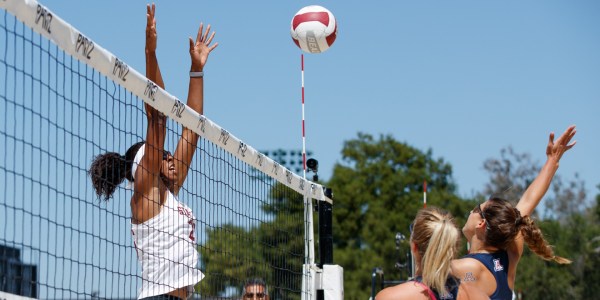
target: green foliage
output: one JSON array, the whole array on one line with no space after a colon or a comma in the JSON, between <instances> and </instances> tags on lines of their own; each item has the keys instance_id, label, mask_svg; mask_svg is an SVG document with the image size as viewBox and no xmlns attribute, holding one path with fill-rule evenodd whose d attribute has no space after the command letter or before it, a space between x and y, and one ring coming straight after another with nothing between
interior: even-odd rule
<instances>
[{"instance_id":1,"label":"green foliage","mask_svg":"<svg viewBox=\"0 0 600 300\"><path fill-rule=\"evenodd\" d=\"M259 226L252 228L247 228L227 224L207 230L207 241L199 247L206 277L196 288L204 295L218 296L224 294L228 288L233 287L237 288L240 294L244 281L249 278L256 277L262 278L268 283L271 299L299 299L304 255L303 200L302 196L281 184L275 184L260 208L264 214Z\"/></svg>"},{"instance_id":2,"label":"green foliage","mask_svg":"<svg viewBox=\"0 0 600 300\"><path fill-rule=\"evenodd\" d=\"M464 214L472 208L475 202L457 197L451 175L451 167L441 159L434 159L430 150L424 153L388 136L381 136L378 140L367 134L359 134L358 138L345 143L342 162L336 165L329 186L333 188L335 196L334 215L334 262L344 267L345 294L352 299L367 299L370 295L371 272L374 267L380 266L384 268L386 279L404 279L405 273L398 272L393 267L398 258L394 242L394 234L399 231L408 237L407 228L418 209L422 207L422 181L427 180L429 188L427 203L450 211L457 219L460 227L464 222ZM600 294L600 231L600 195L596 196L596 203L586 207L585 183L577 177L566 184L556 175L549 193L544 200L547 212L541 215L545 218L538 222L548 241L554 245L556 254L573 260L572 265L561 265L543 260L527 249L519 264L515 287L525 299L594 299ZM500 159L488 159L483 166L490 173L490 181L476 198L481 199L495 193L502 193L505 198L517 201L541 168L527 154L518 154L509 148L502 150ZM401 252L409 250L405 242Z\"/></svg>"},{"instance_id":3,"label":"green foliage","mask_svg":"<svg viewBox=\"0 0 600 300\"><path fill-rule=\"evenodd\" d=\"M500 158L488 158L484 163L484 170L488 172L490 177L489 182L485 184L484 190L480 193L479 197L483 200L489 198L492 194L500 196L512 202L516 203L527 188L533 181L537 175L541 167L536 163L531 160L531 155L527 154L516 153L511 146L500 150Z\"/></svg>"},{"instance_id":4,"label":"green foliage","mask_svg":"<svg viewBox=\"0 0 600 300\"><path fill-rule=\"evenodd\" d=\"M264 260L260 255L258 244L258 240L254 238L256 230L249 230L229 224L207 230L207 242L199 248L205 270L204 271L206 278L200 282L199 289L203 294L214 295L224 292L225 288L229 286L240 287L243 283L243 279L252 274L256 274L260 273L260 266L264 264ZM244 244L244 248L239 246Z\"/></svg>"},{"instance_id":5,"label":"green foliage","mask_svg":"<svg viewBox=\"0 0 600 300\"><path fill-rule=\"evenodd\" d=\"M499 158L489 158L484 163L484 168L489 174L489 181L485 186L483 192L477 196L483 200L493 194L496 194L516 204L522 195L540 171L541 167L538 163L532 161L530 154L524 153L517 153L510 147L501 149ZM541 206L537 209L536 213L548 218L552 218L564 221L572 215L582 212L582 207L585 207L586 201L585 182L579 179L576 173L574 179L565 183L558 173L553 179L551 188L547 193Z\"/></svg>"},{"instance_id":6,"label":"green foliage","mask_svg":"<svg viewBox=\"0 0 600 300\"><path fill-rule=\"evenodd\" d=\"M593 210L592 211L593 217L596 222L598 222L599 219L600 221L600 194L597 194L595 200L595 205ZM600 190L600 184L597 185L598 190Z\"/></svg>"},{"instance_id":7,"label":"green foliage","mask_svg":"<svg viewBox=\"0 0 600 300\"><path fill-rule=\"evenodd\" d=\"M581 295L581 299L592 299L600 296L600 285L597 284L600 282L600 214L597 213L600 211L600 194L597 194L595 204L593 207L583 214L577 217L582 220L580 225L575 228L571 229L573 235L579 235L583 232L580 244L578 244L582 249L578 259L579 263L576 270L582 272L576 272L579 284L582 290ZM600 184L596 187L600 190ZM575 231L578 229L584 231Z\"/></svg>"},{"instance_id":8,"label":"green foliage","mask_svg":"<svg viewBox=\"0 0 600 300\"><path fill-rule=\"evenodd\" d=\"M575 276L570 272L571 266L565 265L560 265L554 262L547 262L538 257L525 246L525 252L519 263L515 287L515 291L520 291L525 299L566 299L573 298L578 299L579 289L573 285L575 282ZM569 249L564 249L568 243L567 236L559 236L563 230L560 224L554 220L548 220L541 222L536 222L549 241L555 243L555 253L566 258L573 259L569 254Z\"/></svg>"},{"instance_id":9,"label":"green foliage","mask_svg":"<svg viewBox=\"0 0 600 300\"><path fill-rule=\"evenodd\" d=\"M266 268L268 273L266 277L270 286L276 288L270 292L272 299L301 299L298 291L301 286L301 276L304 259L304 205L302 196L281 184L277 184L270 194L271 202L263 206L263 210L273 215L274 219L270 222L263 222L258 230L258 235Z\"/></svg>"},{"instance_id":10,"label":"green foliage","mask_svg":"<svg viewBox=\"0 0 600 300\"><path fill-rule=\"evenodd\" d=\"M581 214L577 213L571 215L566 224L555 219L547 219L537 223L549 242L553 243L555 254L573 260L572 265L560 265L556 263L544 261L527 249L519 264L517 277L515 286L517 290L522 292L525 299L593 299L600 291L597 283L600 278L600 262L597 249L600 245L600 226L590 218L593 214Z\"/></svg>"},{"instance_id":11,"label":"green foliage","mask_svg":"<svg viewBox=\"0 0 600 300\"><path fill-rule=\"evenodd\" d=\"M456 195L451 166L441 159L434 159L431 151L424 153L406 144L396 141L390 136L381 136L378 140L367 134L359 134L358 138L345 143L342 152L343 161L335 166L333 175L328 185L333 188L335 197L333 226L334 240L334 262L344 267L345 294L352 299L366 299L370 296L371 272L374 267L383 267L386 279L405 280L407 274L394 269L394 265L400 259L395 244L396 231L409 237L408 228L418 210L423 207L423 180L427 181L429 191L428 196L428 204L448 210L459 219L458 224L463 222L464 214L471 209L474 204L462 200ZM401 254L410 251L406 240L401 246Z\"/></svg>"},{"instance_id":12,"label":"green foliage","mask_svg":"<svg viewBox=\"0 0 600 300\"><path fill-rule=\"evenodd\" d=\"M405 280L408 273L394 267L397 261L406 262L405 254L409 251L407 240L400 244L400 252L396 248L396 232L409 237L408 228L418 210L423 207L423 180L428 182L428 204L447 210L454 215L460 227L464 224L466 214L476 204L475 200L462 198L457 195L450 165L440 158L434 158L431 150L423 152L388 136L375 137L359 133L357 138L344 142L341 162L335 165L333 175L327 186L333 189L335 197L333 211L334 263L344 267L344 286L346 299L369 299L371 290L371 274L374 267L384 268L386 280ZM201 283L202 295L220 295L230 286L240 287L247 277L264 277L270 286L271 299L298 299L304 253L303 200L301 196L277 183L271 191L260 209L269 217L253 228L239 227L229 224L209 230L206 243L200 246L206 277ZM595 197L596 202L586 206L585 183L577 177L566 185L556 176L550 194L543 200L548 211L538 223L550 243L554 245L556 254L574 260L570 266L542 260L526 248L518 267L515 289L526 299L594 299L600 294L600 217L600 193ZM527 154L518 154L509 148L501 150L501 158L487 160L484 165L490 176L490 181L477 196L479 200L493 193L504 192L505 198L516 201L535 177L540 168Z\"/></svg>"}]
</instances>

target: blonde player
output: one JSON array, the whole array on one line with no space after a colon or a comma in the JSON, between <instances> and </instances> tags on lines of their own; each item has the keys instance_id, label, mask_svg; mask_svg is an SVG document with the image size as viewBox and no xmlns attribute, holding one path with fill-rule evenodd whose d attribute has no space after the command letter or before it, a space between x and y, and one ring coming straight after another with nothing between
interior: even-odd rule
<instances>
[{"instance_id":1,"label":"blonde player","mask_svg":"<svg viewBox=\"0 0 600 300\"><path fill-rule=\"evenodd\" d=\"M377 294L375 300L422 300L455 299L462 300L489 299L486 295L472 286L462 286L459 279L451 275L451 263L458 253L460 237L460 233L451 215L436 208L429 207L420 210L411 226L410 247L416 262L416 275L415 279L383 290Z\"/></svg>"}]
</instances>

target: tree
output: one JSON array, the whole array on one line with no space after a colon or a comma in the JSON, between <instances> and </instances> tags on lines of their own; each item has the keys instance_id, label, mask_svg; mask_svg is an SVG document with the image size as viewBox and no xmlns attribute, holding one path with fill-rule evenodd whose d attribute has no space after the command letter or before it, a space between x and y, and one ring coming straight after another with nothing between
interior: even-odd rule
<instances>
[{"instance_id":1,"label":"tree","mask_svg":"<svg viewBox=\"0 0 600 300\"><path fill-rule=\"evenodd\" d=\"M205 295L217 295L225 293L227 287L241 287L245 279L252 274L259 274L264 263L264 259L261 255L258 240L255 238L257 230L252 228L248 229L229 224L225 224L207 230L207 239L205 243L198 247L202 260L206 277L200 283L198 290Z\"/></svg>"},{"instance_id":2,"label":"tree","mask_svg":"<svg viewBox=\"0 0 600 300\"><path fill-rule=\"evenodd\" d=\"M516 203L527 188L533 182L540 169L540 165L532 162L530 154L523 154L515 153L511 146L500 150L500 159L493 158L487 159L484 163L484 170L488 172L490 176L489 182L485 184L484 190L479 196L485 199L494 194L500 194L503 198Z\"/></svg>"},{"instance_id":3,"label":"tree","mask_svg":"<svg viewBox=\"0 0 600 300\"><path fill-rule=\"evenodd\" d=\"M487 171L490 177L489 181L485 186L483 192L478 195L479 198L487 199L491 194L497 194L506 199L516 204L516 203L527 188L533 181L541 169L541 164L532 161L530 154L524 153L516 153L511 146L500 150L500 158L489 158L484 163L484 170ZM574 213L582 212L586 203L585 182L579 179L578 175L575 173L575 179L570 181L565 184L560 175L555 175L550 191L553 193L545 195L544 202L545 211L541 216L555 218L564 221Z\"/></svg>"},{"instance_id":4,"label":"tree","mask_svg":"<svg viewBox=\"0 0 600 300\"><path fill-rule=\"evenodd\" d=\"M431 150L425 153L406 144L396 141L390 136L381 136L376 140L371 135L359 133L358 138L346 141L342 150L342 162L335 165L333 175L328 185L333 188L335 199L333 211L334 263L344 266L344 277L345 295L352 299L366 299L370 296L371 272L374 267L383 267L387 279L400 279L400 272L393 268L398 260L394 238L397 231L409 236L408 229L418 210L423 207L422 200L422 184L426 179L429 187L428 204L448 210L459 219L459 225L464 219L464 215L473 207L474 202L465 202L457 196L452 178L452 167L441 159L434 159ZM402 253L408 252L408 245L404 243Z\"/></svg>"},{"instance_id":5,"label":"tree","mask_svg":"<svg viewBox=\"0 0 600 300\"><path fill-rule=\"evenodd\" d=\"M301 288L302 274L302 268L304 261L304 203L303 196L278 182L270 193L271 202L263 205L263 210L275 218L271 222L263 222L258 231L263 259L268 267L268 283L274 289L271 293L271 299L300 299L299 289Z\"/></svg>"},{"instance_id":6,"label":"tree","mask_svg":"<svg viewBox=\"0 0 600 300\"><path fill-rule=\"evenodd\" d=\"M580 299L580 288L576 281L576 277L572 271L574 267L567 265L560 265L554 262L550 262L544 261L525 247L524 253L519 263L517 275L515 282L515 290L522 292L524 299ZM548 240L555 245L555 251L557 254L570 259L577 259L573 255L573 248L568 246L571 235L562 227L558 221L548 219L537 223Z\"/></svg>"},{"instance_id":7,"label":"tree","mask_svg":"<svg viewBox=\"0 0 600 300\"><path fill-rule=\"evenodd\" d=\"M575 178L565 184L560 175L556 175L553 181L553 185L552 190L553 194L548 197L545 202L546 216L552 216L564 223L571 216L584 213L586 206L586 198L587 198L584 181L579 179L578 174L575 174Z\"/></svg>"},{"instance_id":8,"label":"tree","mask_svg":"<svg viewBox=\"0 0 600 300\"><path fill-rule=\"evenodd\" d=\"M587 250L584 257L583 270L581 277L583 279L583 289L582 296L586 299L592 299L596 297L600 294L600 286L597 284L600 280L600 193L596 195L594 207L589 210L589 219L592 220L592 226L587 227L588 233L589 231L588 237L585 242L586 250ZM596 186L600 191L600 184Z\"/></svg>"},{"instance_id":9,"label":"tree","mask_svg":"<svg viewBox=\"0 0 600 300\"><path fill-rule=\"evenodd\" d=\"M206 276L197 289L204 295L224 295L229 289L237 289L239 293L244 281L249 278L256 277L262 278L268 283L271 299L299 299L302 276L302 267L304 259L303 196L279 183L269 182L273 184L265 200L260 198L262 204L260 208L264 213L258 226L249 228L226 224L208 229L206 242L199 247Z\"/></svg>"}]
</instances>

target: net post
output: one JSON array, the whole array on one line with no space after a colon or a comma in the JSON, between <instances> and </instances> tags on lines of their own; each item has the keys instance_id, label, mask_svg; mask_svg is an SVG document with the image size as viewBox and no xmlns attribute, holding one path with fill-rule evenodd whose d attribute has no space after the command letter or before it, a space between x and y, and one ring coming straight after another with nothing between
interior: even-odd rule
<instances>
[{"instance_id":1,"label":"net post","mask_svg":"<svg viewBox=\"0 0 600 300\"><path fill-rule=\"evenodd\" d=\"M322 200L318 202L319 224L319 261L318 266L321 271L320 282L320 287L316 292L316 300L322 300L326 299L326 295L333 299L338 299L339 297L340 288L327 283L332 281L339 283L344 281L340 278L336 281L334 277L342 277L341 268L335 268L339 266L333 266L333 246L332 223L332 211L333 205L331 202ZM324 196L329 199L333 200L333 193L331 188L324 187ZM333 272L326 270L331 268Z\"/></svg>"},{"instance_id":2,"label":"net post","mask_svg":"<svg viewBox=\"0 0 600 300\"><path fill-rule=\"evenodd\" d=\"M376 287L377 276L379 276L381 281L380 291L384 288L384 272L382 268L381 267L377 267L373 269L371 276L371 295L370 300L374 300L376 295L376 291L377 285Z\"/></svg>"},{"instance_id":3,"label":"net post","mask_svg":"<svg viewBox=\"0 0 600 300\"><path fill-rule=\"evenodd\" d=\"M319 267L323 269L323 265L333 263L333 247L332 224L332 209L333 205L326 201L319 201L318 205L319 219L319 259L320 257ZM333 193L331 188L324 188L324 193L326 197L333 200Z\"/></svg>"}]
</instances>

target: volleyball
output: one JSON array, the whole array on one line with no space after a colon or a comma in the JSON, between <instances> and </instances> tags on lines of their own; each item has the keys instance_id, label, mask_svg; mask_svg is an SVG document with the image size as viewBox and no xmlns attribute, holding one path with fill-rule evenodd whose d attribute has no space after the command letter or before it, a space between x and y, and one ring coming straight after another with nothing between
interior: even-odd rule
<instances>
[{"instance_id":1,"label":"volleyball","mask_svg":"<svg viewBox=\"0 0 600 300\"><path fill-rule=\"evenodd\" d=\"M337 23L335 17L330 11L323 7L315 5L311 5L301 9L296 13L291 22L291 36L296 45L305 52L312 53L321 53L329 49L335 41L337 33Z\"/></svg>"}]
</instances>

